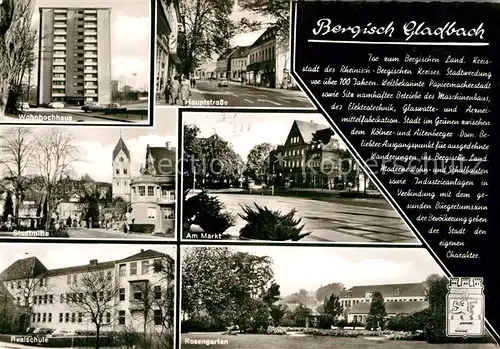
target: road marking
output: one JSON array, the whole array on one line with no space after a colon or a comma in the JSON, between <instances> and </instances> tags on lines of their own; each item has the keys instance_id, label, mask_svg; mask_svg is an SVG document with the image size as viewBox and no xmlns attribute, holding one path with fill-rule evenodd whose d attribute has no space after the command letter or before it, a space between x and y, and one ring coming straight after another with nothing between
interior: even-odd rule
<instances>
[{"instance_id":1,"label":"road marking","mask_svg":"<svg viewBox=\"0 0 500 349\"><path fill-rule=\"evenodd\" d=\"M252 102L252 101L248 99L245 99L243 100L249 103L253 104L255 102Z\"/></svg>"},{"instance_id":2,"label":"road marking","mask_svg":"<svg viewBox=\"0 0 500 349\"><path fill-rule=\"evenodd\" d=\"M271 103L275 105L283 105L277 102L272 101L263 99L258 99L259 102L266 102Z\"/></svg>"},{"instance_id":3,"label":"road marking","mask_svg":"<svg viewBox=\"0 0 500 349\"><path fill-rule=\"evenodd\" d=\"M234 95L233 96L238 98L239 96L237 94L228 92L230 95Z\"/></svg>"},{"instance_id":4,"label":"road marking","mask_svg":"<svg viewBox=\"0 0 500 349\"><path fill-rule=\"evenodd\" d=\"M225 91L206 91L200 90L199 93L204 94L208 94L225 95L231 95L232 93Z\"/></svg>"}]
</instances>

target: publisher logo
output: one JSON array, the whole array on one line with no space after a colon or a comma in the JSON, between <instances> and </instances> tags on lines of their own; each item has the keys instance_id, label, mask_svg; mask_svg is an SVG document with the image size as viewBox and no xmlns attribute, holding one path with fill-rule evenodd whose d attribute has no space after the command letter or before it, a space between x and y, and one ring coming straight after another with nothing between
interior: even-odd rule
<instances>
[{"instance_id":1,"label":"publisher logo","mask_svg":"<svg viewBox=\"0 0 500 349\"><path fill-rule=\"evenodd\" d=\"M447 302L447 336L454 337L476 337L483 336L485 332L484 328L485 298L483 292L483 278L473 278L455 277L450 279L448 287Z\"/></svg>"}]
</instances>

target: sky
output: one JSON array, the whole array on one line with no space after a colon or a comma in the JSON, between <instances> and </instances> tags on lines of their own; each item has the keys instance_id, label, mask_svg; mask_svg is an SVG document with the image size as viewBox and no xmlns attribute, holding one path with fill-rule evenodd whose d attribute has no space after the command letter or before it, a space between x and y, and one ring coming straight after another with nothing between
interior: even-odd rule
<instances>
[{"instance_id":1,"label":"sky","mask_svg":"<svg viewBox=\"0 0 500 349\"><path fill-rule=\"evenodd\" d=\"M111 53L112 79L117 79L124 78L127 84L137 88L148 87L150 75L150 34L151 30L150 13L150 0L144 0L39 0L35 0L35 9L33 21L38 29L39 17L38 7L62 7L111 8ZM137 76L132 76L135 72Z\"/></svg>"},{"instance_id":2,"label":"sky","mask_svg":"<svg viewBox=\"0 0 500 349\"><path fill-rule=\"evenodd\" d=\"M209 113L198 113L183 113L183 124L196 124L201 130L200 137L209 137L215 133L227 141L233 144L234 150L246 161L248 153L254 145L266 142L275 145L283 144L286 140L294 120L311 121L319 124L323 124L328 128L328 124L323 115L307 113L309 114L267 113L219 113L215 112Z\"/></svg>"},{"instance_id":3,"label":"sky","mask_svg":"<svg viewBox=\"0 0 500 349\"><path fill-rule=\"evenodd\" d=\"M0 248L0 273L11 264L17 260L30 257L36 257L49 269L53 269L74 266L84 265L88 264L91 259L96 259L100 262L119 260L138 253L142 249L146 250L151 249L163 253L167 253L175 260L176 258L175 247L170 245L127 244L79 244L77 243L65 244L44 243L42 249L40 243L15 243L3 244Z\"/></svg>"},{"instance_id":4,"label":"sky","mask_svg":"<svg viewBox=\"0 0 500 349\"><path fill-rule=\"evenodd\" d=\"M167 108L157 109L156 115L155 128L135 127L81 127L77 126L73 127L62 127L74 137L75 141L74 145L79 149L77 156L80 161L74 164L72 171L75 178L79 178L86 174L97 181L111 182L112 178L112 152L118 141L121 133L123 139L131 154L131 172L132 176L138 176L140 168L144 163L147 145L153 146L164 146L168 140L172 147L177 147L178 133L176 121L177 113L175 109ZM46 128L41 127L31 128L36 132L43 132Z\"/></svg>"},{"instance_id":5,"label":"sky","mask_svg":"<svg viewBox=\"0 0 500 349\"><path fill-rule=\"evenodd\" d=\"M437 274L444 275L437 264L426 250L422 248L387 248L329 247L285 246L281 247L261 246L231 247L236 251L247 252L261 256L268 256L272 258L275 281L280 285L281 294L284 296L292 294L302 289L309 291L315 291L320 287L332 283L342 283L348 288L353 286L402 283L422 282L431 274Z\"/></svg>"}]
</instances>

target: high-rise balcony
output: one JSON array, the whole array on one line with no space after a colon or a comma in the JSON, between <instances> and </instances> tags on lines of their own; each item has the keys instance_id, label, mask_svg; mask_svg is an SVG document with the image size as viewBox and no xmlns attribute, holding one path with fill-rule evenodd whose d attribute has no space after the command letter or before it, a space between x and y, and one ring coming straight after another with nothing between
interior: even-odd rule
<instances>
[{"instance_id":1,"label":"high-rise balcony","mask_svg":"<svg viewBox=\"0 0 500 349\"><path fill-rule=\"evenodd\" d=\"M84 79L84 81L97 81L98 79L98 77L96 76L89 77L85 76Z\"/></svg>"},{"instance_id":2,"label":"high-rise balcony","mask_svg":"<svg viewBox=\"0 0 500 349\"><path fill-rule=\"evenodd\" d=\"M56 90L65 89L65 85L52 85L53 90Z\"/></svg>"},{"instance_id":3,"label":"high-rise balcony","mask_svg":"<svg viewBox=\"0 0 500 349\"><path fill-rule=\"evenodd\" d=\"M87 37L87 35L84 39L84 43L97 43L97 38L95 37Z\"/></svg>"},{"instance_id":4,"label":"high-rise balcony","mask_svg":"<svg viewBox=\"0 0 500 349\"><path fill-rule=\"evenodd\" d=\"M67 41L66 37L54 37L54 43L66 43Z\"/></svg>"},{"instance_id":5,"label":"high-rise balcony","mask_svg":"<svg viewBox=\"0 0 500 349\"><path fill-rule=\"evenodd\" d=\"M97 30L87 29L89 30L85 30L84 33L85 36L97 36Z\"/></svg>"},{"instance_id":6,"label":"high-rise balcony","mask_svg":"<svg viewBox=\"0 0 500 349\"><path fill-rule=\"evenodd\" d=\"M53 50L67 51L66 50L66 45L54 45Z\"/></svg>"},{"instance_id":7,"label":"high-rise balcony","mask_svg":"<svg viewBox=\"0 0 500 349\"><path fill-rule=\"evenodd\" d=\"M64 12L64 14L57 14L57 12L54 16L54 21L65 21L67 20L67 16Z\"/></svg>"},{"instance_id":8,"label":"high-rise balcony","mask_svg":"<svg viewBox=\"0 0 500 349\"><path fill-rule=\"evenodd\" d=\"M87 85L87 83L84 87L85 90L95 90L99 87L98 86L95 82L94 84Z\"/></svg>"},{"instance_id":9,"label":"high-rise balcony","mask_svg":"<svg viewBox=\"0 0 500 349\"><path fill-rule=\"evenodd\" d=\"M55 67L54 70L59 69L60 66L65 67L66 65L66 61L64 60L61 61L56 59L56 60L53 61L53 66Z\"/></svg>"},{"instance_id":10,"label":"high-rise balcony","mask_svg":"<svg viewBox=\"0 0 500 349\"><path fill-rule=\"evenodd\" d=\"M52 79L54 81L66 81L66 77L65 76L61 77L57 76L53 76Z\"/></svg>"},{"instance_id":11,"label":"high-rise balcony","mask_svg":"<svg viewBox=\"0 0 500 349\"><path fill-rule=\"evenodd\" d=\"M54 28L67 28L67 23L64 21L56 21L58 22L54 22Z\"/></svg>"},{"instance_id":12,"label":"high-rise balcony","mask_svg":"<svg viewBox=\"0 0 500 349\"><path fill-rule=\"evenodd\" d=\"M53 92L52 95L52 97L62 97L66 96L66 93L64 92Z\"/></svg>"},{"instance_id":13,"label":"high-rise balcony","mask_svg":"<svg viewBox=\"0 0 500 349\"><path fill-rule=\"evenodd\" d=\"M55 67L54 66L53 73L66 73L66 71L65 67L59 66Z\"/></svg>"},{"instance_id":14,"label":"high-rise balcony","mask_svg":"<svg viewBox=\"0 0 500 349\"><path fill-rule=\"evenodd\" d=\"M67 31L64 29L55 29L53 34L55 35L53 36L65 36L67 35Z\"/></svg>"},{"instance_id":15,"label":"high-rise balcony","mask_svg":"<svg viewBox=\"0 0 500 349\"><path fill-rule=\"evenodd\" d=\"M96 22L97 20L97 13L93 14L89 14L84 16L84 21L89 22Z\"/></svg>"},{"instance_id":16,"label":"high-rise balcony","mask_svg":"<svg viewBox=\"0 0 500 349\"><path fill-rule=\"evenodd\" d=\"M87 22L84 24L84 28L87 29L97 29L97 24L96 24L92 22Z\"/></svg>"},{"instance_id":17,"label":"high-rise balcony","mask_svg":"<svg viewBox=\"0 0 500 349\"><path fill-rule=\"evenodd\" d=\"M97 54L92 52L92 51L90 52L86 52L84 55L85 58L97 58Z\"/></svg>"},{"instance_id":18,"label":"high-rise balcony","mask_svg":"<svg viewBox=\"0 0 500 349\"><path fill-rule=\"evenodd\" d=\"M88 97L97 97L98 95L97 91L94 89L95 90L91 90L85 91L85 96Z\"/></svg>"}]
</instances>

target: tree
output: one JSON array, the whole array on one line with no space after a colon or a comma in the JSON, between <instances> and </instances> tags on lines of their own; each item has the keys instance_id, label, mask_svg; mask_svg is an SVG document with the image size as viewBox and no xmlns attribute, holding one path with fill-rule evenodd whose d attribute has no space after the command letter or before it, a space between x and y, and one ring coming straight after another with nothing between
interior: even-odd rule
<instances>
[{"instance_id":1,"label":"tree","mask_svg":"<svg viewBox=\"0 0 500 349\"><path fill-rule=\"evenodd\" d=\"M429 341L440 341L446 337L446 299L448 291L448 279L444 276L433 274L428 276L425 282L428 292L426 298L429 303L428 316L429 316L425 330L426 336Z\"/></svg>"},{"instance_id":2,"label":"tree","mask_svg":"<svg viewBox=\"0 0 500 349\"><path fill-rule=\"evenodd\" d=\"M266 18L270 18L270 21L267 22L251 20L245 17L241 19L237 27L242 28L241 30L252 31L266 27L272 27L276 28L277 44L286 52L288 49L290 25L290 1L286 0L238 0L238 5L245 11L249 11L253 13Z\"/></svg>"},{"instance_id":3,"label":"tree","mask_svg":"<svg viewBox=\"0 0 500 349\"><path fill-rule=\"evenodd\" d=\"M308 317L310 316L312 311L308 308L303 305L304 304L299 304L297 308L296 308L291 312L290 316L293 320L295 326L298 327L304 327L306 326Z\"/></svg>"},{"instance_id":4,"label":"tree","mask_svg":"<svg viewBox=\"0 0 500 349\"><path fill-rule=\"evenodd\" d=\"M45 203L47 206L47 210L45 228L48 231L50 227L52 216L61 200L64 194L65 188L61 185L63 181L68 175L72 164L77 161L76 156L77 148L73 145L74 141L73 136L58 129L51 129L42 133L36 140L36 145L37 151L35 154L36 167L39 171L39 185L46 195Z\"/></svg>"},{"instance_id":5,"label":"tree","mask_svg":"<svg viewBox=\"0 0 500 349\"><path fill-rule=\"evenodd\" d=\"M250 151L247 158L246 173L247 176L254 180L261 180L260 174L265 170L265 166L269 167L269 158L271 151L275 149L276 147L269 143L260 143L262 144L255 145Z\"/></svg>"},{"instance_id":6,"label":"tree","mask_svg":"<svg viewBox=\"0 0 500 349\"><path fill-rule=\"evenodd\" d=\"M109 324L108 320L111 319L116 309L115 300L119 293L119 286L118 281L113 278L114 273L105 273L105 270L97 264L89 267L85 273L78 275L77 279L73 281L70 287L70 292L66 296L72 307L76 312L80 313L95 326L96 331L95 340L95 349L99 349L100 332L103 326Z\"/></svg>"},{"instance_id":7,"label":"tree","mask_svg":"<svg viewBox=\"0 0 500 349\"><path fill-rule=\"evenodd\" d=\"M272 319L274 323L274 326L280 326L281 322L285 315L288 309L287 305L281 304L278 304L271 306L270 313Z\"/></svg>"},{"instance_id":8,"label":"tree","mask_svg":"<svg viewBox=\"0 0 500 349\"><path fill-rule=\"evenodd\" d=\"M385 321L386 313L384 299L380 292L377 291L373 293L371 301L369 313L367 317L367 321L366 322L367 328L374 329L381 328L383 329L385 325Z\"/></svg>"},{"instance_id":9,"label":"tree","mask_svg":"<svg viewBox=\"0 0 500 349\"><path fill-rule=\"evenodd\" d=\"M324 301L325 299L330 297L332 294L339 295L345 290L345 286L341 283L332 283L321 287L316 290L316 299L320 302Z\"/></svg>"},{"instance_id":10,"label":"tree","mask_svg":"<svg viewBox=\"0 0 500 349\"><path fill-rule=\"evenodd\" d=\"M186 0L181 2L181 11L184 15L185 20L184 27L185 33L180 37L178 47L183 73L191 75L200 64L207 59L211 59L214 54L219 54L225 51L229 46L229 40L233 36L234 28L230 18L234 5L234 0Z\"/></svg>"},{"instance_id":11,"label":"tree","mask_svg":"<svg viewBox=\"0 0 500 349\"><path fill-rule=\"evenodd\" d=\"M330 326L333 325L338 318L342 313L343 308L342 307L338 296L334 294L332 294L329 298L325 298L323 306L323 314L326 321Z\"/></svg>"},{"instance_id":12,"label":"tree","mask_svg":"<svg viewBox=\"0 0 500 349\"><path fill-rule=\"evenodd\" d=\"M33 65L34 57L34 47L36 43L37 34L36 30L32 28L33 0L3 0L0 4L0 106L0 118L4 117L6 108L9 103L9 94L13 85L19 85L26 71ZM15 103L16 96L13 101Z\"/></svg>"},{"instance_id":13,"label":"tree","mask_svg":"<svg viewBox=\"0 0 500 349\"><path fill-rule=\"evenodd\" d=\"M28 175L30 170L30 166L32 162L32 156L34 152L34 141L30 129L26 127L20 127L16 128L7 128L2 130L0 151L2 155L0 162L5 172L4 177L9 178L12 184L12 194L14 195L16 203L13 215L15 219L15 225L19 226L19 210L21 206L22 198L30 183Z\"/></svg>"},{"instance_id":14,"label":"tree","mask_svg":"<svg viewBox=\"0 0 500 349\"><path fill-rule=\"evenodd\" d=\"M13 211L13 203L12 196L10 192L7 192L7 193L4 205L4 209L2 213L2 220L3 222L7 222L10 216L12 216L14 212Z\"/></svg>"}]
</instances>

